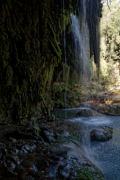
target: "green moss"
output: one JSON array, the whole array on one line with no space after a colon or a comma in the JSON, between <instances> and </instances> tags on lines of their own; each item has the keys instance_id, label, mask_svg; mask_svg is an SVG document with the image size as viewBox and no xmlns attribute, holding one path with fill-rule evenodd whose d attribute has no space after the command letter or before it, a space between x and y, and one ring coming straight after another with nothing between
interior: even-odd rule
<instances>
[{"instance_id":1,"label":"green moss","mask_svg":"<svg viewBox=\"0 0 120 180\"><path fill-rule=\"evenodd\" d=\"M93 173L89 171L87 170L89 169L85 169L83 170L79 170L78 173L78 178L76 179L81 180L94 180Z\"/></svg>"},{"instance_id":2,"label":"green moss","mask_svg":"<svg viewBox=\"0 0 120 180\"><path fill-rule=\"evenodd\" d=\"M61 41L57 40L57 34L54 29L54 25L51 18L49 16L49 23L48 23L51 33L51 37L53 38L50 38L50 43L54 52L57 56L60 60L61 59L62 51L61 53L60 42Z\"/></svg>"},{"instance_id":3,"label":"green moss","mask_svg":"<svg viewBox=\"0 0 120 180\"><path fill-rule=\"evenodd\" d=\"M6 71L6 78L7 84L8 86L12 85L13 75L13 70L11 66L9 65L8 64Z\"/></svg>"}]
</instances>

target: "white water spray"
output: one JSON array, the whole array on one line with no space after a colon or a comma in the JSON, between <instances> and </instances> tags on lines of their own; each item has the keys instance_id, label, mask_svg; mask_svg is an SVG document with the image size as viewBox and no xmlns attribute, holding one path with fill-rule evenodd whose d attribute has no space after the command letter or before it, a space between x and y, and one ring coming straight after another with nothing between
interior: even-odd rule
<instances>
[{"instance_id":1,"label":"white water spray","mask_svg":"<svg viewBox=\"0 0 120 180\"><path fill-rule=\"evenodd\" d=\"M78 73L82 76L82 80L87 80L90 75L90 54L89 49L90 51L89 42L89 31L87 22L86 9L86 0L82 0L81 9L82 13L83 14L78 16L71 13L71 18L72 24L71 22L72 31L74 42L75 54L76 68Z\"/></svg>"}]
</instances>

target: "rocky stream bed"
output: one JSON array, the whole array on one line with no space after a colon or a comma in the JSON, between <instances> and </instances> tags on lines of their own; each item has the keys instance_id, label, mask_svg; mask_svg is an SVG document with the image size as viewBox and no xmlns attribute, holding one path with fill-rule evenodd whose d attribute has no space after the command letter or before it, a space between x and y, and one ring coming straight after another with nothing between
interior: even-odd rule
<instances>
[{"instance_id":1,"label":"rocky stream bed","mask_svg":"<svg viewBox=\"0 0 120 180\"><path fill-rule=\"evenodd\" d=\"M89 161L83 154L79 152L79 153L74 150L71 145L73 145L80 148L78 143L67 130L67 127L62 123L57 124L53 123L47 125L43 123L43 124L38 125L37 129L31 125L16 125L0 124L0 179L3 180L45 180L61 180L65 179L90 180L94 179L99 180L105 179L99 169Z\"/></svg>"},{"instance_id":2,"label":"rocky stream bed","mask_svg":"<svg viewBox=\"0 0 120 180\"><path fill-rule=\"evenodd\" d=\"M113 134L113 129L109 122L112 122L114 116L107 116L102 114L100 114L101 110L99 105L89 103L88 105L84 104L83 107L77 108L59 110L60 112L60 116L58 116L56 120L49 122L45 121L44 123L38 118L37 124L32 125L28 123L16 125L10 124L0 123L0 180L66 180L103 180L105 179L102 173L98 167L97 164L92 161L90 156L87 156L88 151L92 149L95 155L98 150L99 149L95 149L96 152L94 152L94 148L97 144L98 148L103 144L100 145L99 143L104 143L104 147L106 143L105 141L111 141ZM116 109L115 105L113 109L111 105L112 110ZM109 142L108 142L108 146L112 147ZM106 110L102 112L106 115ZM118 120L120 117L115 116ZM107 159L105 154L105 161ZM103 155L105 153L103 149ZM97 158L101 161L102 159ZM107 173L106 177L109 175ZM85 152L87 149L87 153ZM114 138L113 141L114 144Z\"/></svg>"}]
</instances>

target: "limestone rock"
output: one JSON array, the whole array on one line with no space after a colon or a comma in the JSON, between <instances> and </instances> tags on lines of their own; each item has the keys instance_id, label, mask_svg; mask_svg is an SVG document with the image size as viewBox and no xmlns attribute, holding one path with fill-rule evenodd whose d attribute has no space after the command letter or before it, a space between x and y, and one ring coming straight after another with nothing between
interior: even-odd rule
<instances>
[{"instance_id":1,"label":"limestone rock","mask_svg":"<svg viewBox=\"0 0 120 180\"><path fill-rule=\"evenodd\" d=\"M110 127L104 126L106 127L100 127L92 130L90 134L92 142L93 141L106 141L112 138L113 129Z\"/></svg>"}]
</instances>

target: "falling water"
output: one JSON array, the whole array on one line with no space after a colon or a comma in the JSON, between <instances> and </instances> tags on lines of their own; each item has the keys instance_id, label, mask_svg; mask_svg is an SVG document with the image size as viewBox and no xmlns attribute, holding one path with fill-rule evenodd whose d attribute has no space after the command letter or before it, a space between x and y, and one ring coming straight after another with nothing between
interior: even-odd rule
<instances>
[{"instance_id":1,"label":"falling water","mask_svg":"<svg viewBox=\"0 0 120 180\"><path fill-rule=\"evenodd\" d=\"M56 116L60 119L65 119L64 123L67 124L68 130L73 137L77 140L77 144L71 143L67 144L70 149L71 147L73 152L78 153L80 152L82 154L88 159L97 167L102 171L104 175L106 180L120 180L120 129L120 116L108 116L100 114L95 115L87 117L78 117L77 115L80 110L81 109L85 109L83 108L90 109L85 107L79 107L81 108L76 108L60 110L56 111ZM111 140L103 142L95 141L91 141L91 134L92 130L102 127L112 127L113 129L113 136ZM66 111L67 115L67 119L64 115L64 111Z\"/></svg>"},{"instance_id":2,"label":"falling water","mask_svg":"<svg viewBox=\"0 0 120 180\"><path fill-rule=\"evenodd\" d=\"M82 75L82 80L87 80L90 74L90 63L89 58L90 60L89 45L89 31L87 22L86 9L86 0L82 0L81 9L82 15L75 15L71 13L71 19L72 23L71 24L73 37L74 41L75 55L76 66L77 72L81 77Z\"/></svg>"},{"instance_id":3,"label":"falling water","mask_svg":"<svg viewBox=\"0 0 120 180\"><path fill-rule=\"evenodd\" d=\"M63 44L64 56L64 60L63 73L63 80L65 84L66 87L66 67L67 63L66 50L66 37L65 24L65 7L64 0L63 1L63 25L64 29L63 36ZM66 108L66 102L67 96L66 98L67 95L65 90L64 92L64 105Z\"/></svg>"},{"instance_id":4,"label":"falling water","mask_svg":"<svg viewBox=\"0 0 120 180\"><path fill-rule=\"evenodd\" d=\"M64 0L63 1L63 25L64 29L63 36L63 41L64 45L63 43L64 53L64 63L66 66L67 62L66 51L66 37L65 24L65 5ZM64 82L66 80L66 76L65 67L64 69L63 78Z\"/></svg>"}]
</instances>

